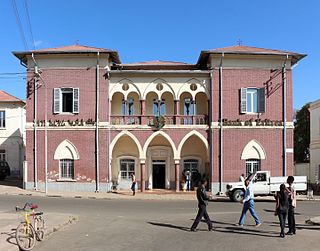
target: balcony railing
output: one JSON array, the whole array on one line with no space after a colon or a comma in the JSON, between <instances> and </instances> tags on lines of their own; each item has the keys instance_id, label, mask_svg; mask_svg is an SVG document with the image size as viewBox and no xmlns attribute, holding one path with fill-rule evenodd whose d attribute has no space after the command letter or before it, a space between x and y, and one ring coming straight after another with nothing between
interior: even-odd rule
<instances>
[{"instance_id":1,"label":"balcony railing","mask_svg":"<svg viewBox=\"0 0 320 251\"><path fill-rule=\"evenodd\" d=\"M118 115L111 115L111 124L114 125L148 125L152 126L153 125L155 116L149 115L141 116L143 115L130 115L126 116ZM207 115L196 115L192 116L178 115L166 115L164 116L163 116L165 120L165 125L180 125L178 124L185 125L207 125L208 123Z\"/></svg>"}]
</instances>

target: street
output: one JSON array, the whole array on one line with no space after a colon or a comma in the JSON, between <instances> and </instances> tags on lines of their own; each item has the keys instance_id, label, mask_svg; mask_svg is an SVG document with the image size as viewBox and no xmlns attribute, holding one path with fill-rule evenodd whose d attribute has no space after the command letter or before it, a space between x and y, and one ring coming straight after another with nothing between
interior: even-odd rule
<instances>
[{"instance_id":1,"label":"street","mask_svg":"<svg viewBox=\"0 0 320 251\"><path fill-rule=\"evenodd\" d=\"M319 250L320 241L319 237L320 226L310 226L303 223L309 218L320 214L320 202L311 201L299 202L296 212L297 236L288 236L284 239L279 238L279 227L278 218L273 214L274 202L256 202L256 211L262 220L263 224L260 228L255 228L253 218L248 213L246 224L243 230L235 225L239 218L242 206L241 204L229 202L209 202L208 211L216 230L208 233L206 223L200 222L197 232L188 232L190 227L197 212L197 201L134 200L94 199L56 198L24 196L1 195L0 211L10 210L16 205L21 205L27 202L37 203L43 212L50 212L61 213L79 216L79 221L75 224L67 227L54 233L33 249L39 251L44 250L48 251L59 250L196 250L253 250Z\"/></svg>"}]
</instances>

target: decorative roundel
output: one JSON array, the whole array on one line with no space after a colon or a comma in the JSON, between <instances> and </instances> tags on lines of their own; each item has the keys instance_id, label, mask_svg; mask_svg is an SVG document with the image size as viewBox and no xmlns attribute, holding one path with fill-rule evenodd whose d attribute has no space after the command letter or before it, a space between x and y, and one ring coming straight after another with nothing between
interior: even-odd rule
<instances>
[{"instance_id":1,"label":"decorative roundel","mask_svg":"<svg viewBox=\"0 0 320 251\"><path fill-rule=\"evenodd\" d=\"M163 85L159 83L156 85L156 89L159 91L161 91L163 89Z\"/></svg>"},{"instance_id":2,"label":"decorative roundel","mask_svg":"<svg viewBox=\"0 0 320 251\"><path fill-rule=\"evenodd\" d=\"M129 88L129 84L126 83L122 85L122 89L123 91L127 91Z\"/></svg>"},{"instance_id":3,"label":"decorative roundel","mask_svg":"<svg viewBox=\"0 0 320 251\"><path fill-rule=\"evenodd\" d=\"M190 88L192 91L196 91L197 89L197 85L194 83L193 82L190 86Z\"/></svg>"}]
</instances>

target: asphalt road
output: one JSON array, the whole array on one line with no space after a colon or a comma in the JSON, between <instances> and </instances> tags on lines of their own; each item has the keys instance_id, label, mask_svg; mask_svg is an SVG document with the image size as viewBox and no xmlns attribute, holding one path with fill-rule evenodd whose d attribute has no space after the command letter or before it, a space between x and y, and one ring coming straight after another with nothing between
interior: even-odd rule
<instances>
[{"instance_id":1,"label":"asphalt road","mask_svg":"<svg viewBox=\"0 0 320 251\"><path fill-rule=\"evenodd\" d=\"M90 199L79 199L32 197L2 195L0 199L0 211L11 210L13 206L30 202L37 203L44 212L66 213L79 216L79 222L53 234L43 242L38 244L34 249L39 251L68 250L79 250L83 251L92 250L174 250L251 250L320 250L320 226L311 226L304 224L305 220L320 215L320 202L299 202L296 212L297 236L288 236L284 239L279 238L279 226L278 219L273 214L274 202L256 202L256 210L263 223L260 228L255 228L253 218L248 214L246 225L243 229L233 225L238 222L242 205L237 203L227 202L210 202L208 208L209 215L214 223L215 231L208 233L206 223L200 222L197 233L188 231L197 212L197 201L162 201Z\"/></svg>"}]
</instances>

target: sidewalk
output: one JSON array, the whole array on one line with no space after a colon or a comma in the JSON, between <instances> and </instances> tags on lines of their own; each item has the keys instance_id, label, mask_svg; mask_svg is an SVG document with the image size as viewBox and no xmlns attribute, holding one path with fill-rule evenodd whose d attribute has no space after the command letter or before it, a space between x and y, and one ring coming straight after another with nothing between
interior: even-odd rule
<instances>
[{"instance_id":1,"label":"sidewalk","mask_svg":"<svg viewBox=\"0 0 320 251\"><path fill-rule=\"evenodd\" d=\"M17 251L19 249L16 243L15 234L15 230L18 225L21 221L23 217L21 213L17 213L13 210L9 212L0 212L0 250L13 251ZM52 233L57 231L63 227L76 221L77 217L64 214L48 213L44 213L45 225L45 237L43 241L45 241L46 237Z\"/></svg>"},{"instance_id":2,"label":"sidewalk","mask_svg":"<svg viewBox=\"0 0 320 251\"><path fill-rule=\"evenodd\" d=\"M15 195L26 195L30 196L51 197L57 197L74 198L81 199L79 198L92 199L114 199L147 200L195 200L195 191L185 192L176 192L173 190L164 190L160 189L148 190L146 192L142 193L138 191L135 196L132 196L132 192L129 190L122 190L115 192L109 192L100 191L99 193L91 192L85 192L53 191L49 190L47 194L43 191L25 190L18 187L10 186L0 185L0 194ZM259 197L259 196L254 199L257 201L274 201L274 196L267 196ZM225 201L229 201L229 198L223 195L221 196L214 196L212 200ZM298 201L308 201L309 199L304 195L299 195L297 198ZM320 201L320 196L316 196L310 201Z\"/></svg>"}]
</instances>

